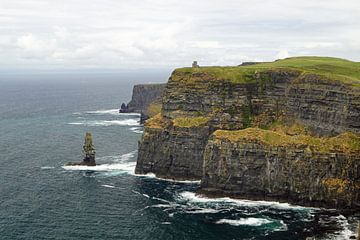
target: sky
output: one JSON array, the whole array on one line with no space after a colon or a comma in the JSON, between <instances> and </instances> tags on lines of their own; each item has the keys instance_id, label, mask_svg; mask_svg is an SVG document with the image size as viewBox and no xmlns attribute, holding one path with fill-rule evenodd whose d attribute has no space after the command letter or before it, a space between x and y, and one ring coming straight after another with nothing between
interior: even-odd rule
<instances>
[{"instance_id":1,"label":"sky","mask_svg":"<svg viewBox=\"0 0 360 240\"><path fill-rule=\"evenodd\" d=\"M21 69L44 70L83 70L160 69L171 69L177 67L190 66L193 60L197 60L200 65L237 65L245 61L270 61L281 58L309 55L340 57L360 62L360 0L270 0L266 1L254 0L124 0L0 0L0 71L17 71Z\"/></svg>"}]
</instances>

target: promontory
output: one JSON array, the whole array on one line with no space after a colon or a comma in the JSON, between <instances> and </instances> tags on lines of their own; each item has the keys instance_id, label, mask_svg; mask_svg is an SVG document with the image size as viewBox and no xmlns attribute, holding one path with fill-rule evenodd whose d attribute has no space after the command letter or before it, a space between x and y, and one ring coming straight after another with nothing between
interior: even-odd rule
<instances>
[{"instance_id":1,"label":"promontory","mask_svg":"<svg viewBox=\"0 0 360 240\"><path fill-rule=\"evenodd\" d=\"M321 57L296 57L272 62L230 67L202 67L182 68L174 70L162 93L161 106L157 114L145 122L145 129L140 142L136 170L138 174L154 173L158 177L182 180L202 180L198 192L212 196L225 196L261 200L278 200L302 205L344 209L360 209L360 63L337 58Z\"/></svg>"}]
</instances>

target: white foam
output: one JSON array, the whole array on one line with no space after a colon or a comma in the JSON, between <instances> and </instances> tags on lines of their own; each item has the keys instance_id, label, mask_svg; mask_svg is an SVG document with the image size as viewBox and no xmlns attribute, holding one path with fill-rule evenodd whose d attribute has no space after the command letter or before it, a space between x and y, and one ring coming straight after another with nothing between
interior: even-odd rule
<instances>
[{"instance_id":1,"label":"white foam","mask_svg":"<svg viewBox=\"0 0 360 240\"><path fill-rule=\"evenodd\" d=\"M118 170L126 172L132 174L134 173L134 171L136 164L135 162L131 162L127 163L123 163L107 164L102 164L94 166L84 166L80 165L76 166L62 166L63 169L68 170L77 171L75 170L86 171L109 171Z\"/></svg>"},{"instance_id":2,"label":"white foam","mask_svg":"<svg viewBox=\"0 0 360 240\"><path fill-rule=\"evenodd\" d=\"M116 125L119 126L138 126L140 123L138 119L127 119L123 120L95 120L87 121L71 122L67 124L72 125L76 125L93 126L112 126Z\"/></svg>"},{"instance_id":3,"label":"white foam","mask_svg":"<svg viewBox=\"0 0 360 240\"><path fill-rule=\"evenodd\" d=\"M97 159L101 162L106 161L110 161L113 163L101 164L94 166L75 165L73 166L62 166L62 168L66 170L77 171L102 171L106 172L113 171L118 171L125 172L129 174L134 174L135 170L136 162L132 161L133 162L129 162L134 156L136 154L137 150L118 156L104 156Z\"/></svg>"},{"instance_id":4,"label":"white foam","mask_svg":"<svg viewBox=\"0 0 360 240\"><path fill-rule=\"evenodd\" d=\"M262 218L241 218L236 220L228 219L222 219L216 222L216 224L228 224L234 226L248 225L249 226L260 226L262 225L271 223L272 221Z\"/></svg>"},{"instance_id":5,"label":"white foam","mask_svg":"<svg viewBox=\"0 0 360 240\"><path fill-rule=\"evenodd\" d=\"M234 199L226 197L220 198L208 198L204 196L198 195L193 192L184 191L179 194L179 199L185 201L195 202L200 203L212 203L221 202L233 204L240 206L265 206L277 208L288 209L309 209L309 208L298 206L294 206L287 203L283 203L267 201L260 201L244 200Z\"/></svg>"},{"instance_id":6,"label":"white foam","mask_svg":"<svg viewBox=\"0 0 360 240\"><path fill-rule=\"evenodd\" d=\"M41 169L54 169L56 167L48 166L45 166L41 167Z\"/></svg>"},{"instance_id":7,"label":"white foam","mask_svg":"<svg viewBox=\"0 0 360 240\"><path fill-rule=\"evenodd\" d=\"M142 177L155 178L159 180L171 182L180 183L199 184L200 182L200 180L193 180L195 181L187 180L179 180L169 179L157 177L156 176L155 174L150 172L151 173L143 174L134 174L137 176Z\"/></svg>"},{"instance_id":8,"label":"white foam","mask_svg":"<svg viewBox=\"0 0 360 240\"><path fill-rule=\"evenodd\" d=\"M218 213L223 210L219 210L208 208L205 209L194 210L190 210L186 211L186 213L195 214L206 214L210 213L211 214Z\"/></svg>"},{"instance_id":9,"label":"white foam","mask_svg":"<svg viewBox=\"0 0 360 240\"><path fill-rule=\"evenodd\" d=\"M103 110L88 111L84 113L88 114L105 115L115 115L132 116L140 116L140 114L138 113L119 113L119 109L101 109Z\"/></svg>"},{"instance_id":10,"label":"white foam","mask_svg":"<svg viewBox=\"0 0 360 240\"><path fill-rule=\"evenodd\" d=\"M109 185L103 184L105 185L100 185L107 188L115 188L115 186Z\"/></svg>"},{"instance_id":11,"label":"white foam","mask_svg":"<svg viewBox=\"0 0 360 240\"><path fill-rule=\"evenodd\" d=\"M153 205L149 207L156 208L170 208L173 206L169 204L155 204L157 205Z\"/></svg>"},{"instance_id":12,"label":"white foam","mask_svg":"<svg viewBox=\"0 0 360 240\"><path fill-rule=\"evenodd\" d=\"M149 198L150 198L150 196L146 194L142 194L144 197Z\"/></svg>"},{"instance_id":13,"label":"white foam","mask_svg":"<svg viewBox=\"0 0 360 240\"><path fill-rule=\"evenodd\" d=\"M167 225L171 224L171 222L163 222L160 224Z\"/></svg>"},{"instance_id":14,"label":"white foam","mask_svg":"<svg viewBox=\"0 0 360 240\"><path fill-rule=\"evenodd\" d=\"M139 127L131 127L130 130L135 133L142 134L143 132L143 130Z\"/></svg>"},{"instance_id":15,"label":"white foam","mask_svg":"<svg viewBox=\"0 0 360 240\"><path fill-rule=\"evenodd\" d=\"M343 227L342 231L336 232L334 234L330 234L325 238L327 239L346 240L350 239L351 236L356 236L356 233L350 230L350 225L346 217L342 215L338 215L340 216L333 217L331 218L335 218L338 223Z\"/></svg>"}]
</instances>

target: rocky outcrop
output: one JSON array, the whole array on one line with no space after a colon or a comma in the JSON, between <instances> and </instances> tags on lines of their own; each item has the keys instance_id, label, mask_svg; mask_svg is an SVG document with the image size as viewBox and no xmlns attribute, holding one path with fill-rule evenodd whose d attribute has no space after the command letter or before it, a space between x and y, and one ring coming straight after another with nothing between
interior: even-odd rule
<instances>
[{"instance_id":1,"label":"rocky outcrop","mask_svg":"<svg viewBox=\"0 0 360 240\"><path fill-rule=\"evenodd\" d=\"M318 204L323 206L356 207L360 198L355 194L358 175L357 164L359 152L353 153L339 151L335 148L324 147L325 151L311 150L311 155L302 145L311 146L312 141L330 138L346 132L352 132L357 137L360 133L360 94L358 85L350 81L343 81L341 75L330 76L292 67L265 67L260 64L240 67L206 67L177 69L172 74L163 92L161 113L146 122L144 134L139 143L139 152L136 173L140 174L153 173L160 177L179 179L202 179L202 192L215 192L230 195L249 196L253 193L253 198L287 200L304 204ZM271 147L252 142L242 148L243 143L236 143L215 139L213 133L219 130L236 131L246 128L253 132L260 128L289 137L309 139L299 145L282 147ZM232 175L223 175L222 163L234 163L237 158L237 163L231 166ZM352 183L351 187L346 186L346 191L351 191L351 196L344 196L339 192L331 190ZM259 175L270 176L275 185L270 185L265 180L259 180ZM317 183L306 193L305 185L311 181ZM314 168L310 174L307 170L313 164L317 164L318 168ZM268 168L273 168L279 178L272 178L273 174ZM304 166L304 172L296 164ZM344 166L349 160L352 164ZM212 164L206 164L209 158ZM326 184L333 186L326 189ZM342 138L333 138L338 141ZM334 168L329 170L328 165Z\"/></svg>"},{"instance_id":2,"label":"rocky outcrop","mask_svg":"<svg viewBox=\"0 0 360 240\"><path fill-rule=\"evenodd\" d=\"M150 104L154 102L161 102L161 98L163 90L164 89L166 84L138 84L140 85L135 85L133 88L132 99L127 105L123 103L121 107L120 112L128 112L145 113Z\"/></svg>"},{"instance_id":3,"label":"rocky outcrop","mask_svg":"<svg viewBox=\"0 0 360 240\"><path fill-rule=\"evenodd\" d=\"M204 154L204 174L202 178L200 192L215 195L229 195L242 198L273 200L277 200L309 206L325 206L335 208L360 208L360 138L354 134L347 133L334 138L322 138L299 136L291 136L267 130L249 128L244 130L234 131L217 131L213 134L206 147Z\"/></svg>"}]
</instances>

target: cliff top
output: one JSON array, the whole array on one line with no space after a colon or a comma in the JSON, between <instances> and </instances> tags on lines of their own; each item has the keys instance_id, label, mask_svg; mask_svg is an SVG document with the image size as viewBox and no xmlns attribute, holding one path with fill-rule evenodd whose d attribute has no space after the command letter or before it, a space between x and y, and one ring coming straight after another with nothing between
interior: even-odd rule
<instances>
[{"instance_id":1,"label":"cliff top","mask_svg":"<svg viewBox=\"0 0 360 240\"><path fill-rule=\"evenodd\" d=\"M327 79L335 80L347 83L353 86L360 87L360 63L338 58L324 57L294 57L272 62L262 63L251 65L227 67L222 67L216 66L196 68L180 68L175 70L172 76L172 80L185 80L189 81L194 80L196 81L198 77L205 79L207 75L209 79L221 80L225 80L242 83L251 82L254 78L255 72L265 72L271 70L285 70L298 71L302 74L314 74L322 76ZM188 77L184 79L184 73Z\"/></svg>"},{"instance_id":2,"label":"cliff top","mask_svg":"<svg viewBox=\"0 0 360 240\"><path fill-rule=\"evenodd\" d=\"M213 136L215 140L227 140L234 143L242 143L255 142L266 145L270 146L281 147L287 147L292 146L304 149L309 147L319 152L351 152L360 153L360 137L354 134L349 132L341 134L335 137L316 137L302 134L293 136L278 132L256 128L248 128L243 130L237 130L233 131L229 130L218 130L214 132Z\"/></svg>"}]
</instances>

